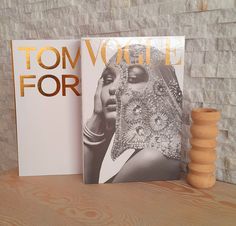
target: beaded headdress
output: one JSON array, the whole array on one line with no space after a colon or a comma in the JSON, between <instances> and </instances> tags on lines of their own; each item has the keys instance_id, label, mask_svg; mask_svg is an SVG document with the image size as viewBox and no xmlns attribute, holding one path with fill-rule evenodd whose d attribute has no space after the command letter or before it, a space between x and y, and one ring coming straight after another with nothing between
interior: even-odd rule
<instances>
[{"instance_id":1,"label":"beaded headdress","mask_svg":"<svg viewBox=\"0 0 236 226\"><path fill-rule=\"evenodd\" d=\"M161 153L168 158L176 159L180 159L181 140L180 137L182 123L181 119L182 111L182 93L178 83L174 68L170 65L165 65L165 55L160 51L152 46L150 49L150 62L146 64L146 45L129 45L129 65L123 58L119 64L117 64L117 54L113 55L108 63L108 67L116 69L120 74L119 86L116 92L117 106L116 130L111 155L112 160L114 160L126 150L131 148L137 150L148 148L152 148ZM140 90L133 90L128 84L128 79L129 67L137 64L137 59L141 54L143 57L143 63L141 66L146 72L148 76L148 80Z\"/></svg>"}]
</instances>

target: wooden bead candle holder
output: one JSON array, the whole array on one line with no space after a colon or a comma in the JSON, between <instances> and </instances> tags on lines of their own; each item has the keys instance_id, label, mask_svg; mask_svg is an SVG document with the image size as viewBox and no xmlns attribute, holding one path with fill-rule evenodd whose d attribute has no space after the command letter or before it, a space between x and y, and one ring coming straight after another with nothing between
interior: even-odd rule
<instances>
[{"instance_id":1,"label":"wooden bead candle holder","mask_svg":"<svg viewBox=\"0 0 236 226\"><path fill-rule=\"evenodd\" d=\"M199 108L197 109L193 109L191 114L193 122L191 126L191 131L192 137L190 141L192 147L189 153L190 161L188 165L188 171L187 179L188 183L197 188L209 188L214 185L216 180L215 175L215 170L216 150L215 152L216 144L216 139L218 132L217 123L220 118L220 113L216 109L204 108Z\"/></svg>"}]
</instances>

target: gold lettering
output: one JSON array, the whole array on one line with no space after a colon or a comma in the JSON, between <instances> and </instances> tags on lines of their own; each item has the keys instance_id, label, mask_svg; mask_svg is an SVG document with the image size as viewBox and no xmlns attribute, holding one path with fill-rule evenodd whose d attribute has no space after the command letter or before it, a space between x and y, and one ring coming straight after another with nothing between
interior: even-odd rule
<instances>
[{"instance_id":1,"label":"gold lettering","mask_svg":"<svg viewBox=\"0 0 236 226\"><path fill-rule=\"evenodd\" d=\"M117 52L116 59L116 63L119 64L122 58L122 49L117 40L113 39L115 40L112 40L116 42ZM101 51L101 56L104 63L105 64L107 64L106 56L106 52L107 44L110 40L109 38L102 46Z\"/></svg>"},{"instance_id":2,"label":"gold lettering","mask_svg":"<svg viewBox=\"0 0 236 226\"><path fill-rule=\"evenodd\" d=\"M182 64L182 60L180 57L177 61L177 63L171 63L171 59L169 58L171 58L170 56L171 52L173 52L175 57L176 55L176 48L172 49L170 47L171 43L170 45L170 39L167 39L166 44L166 65L171 65L169 64L174 65L180 65Z\"/></svg>"},{"instance_id":3,"label":"gold lettering","mask_svg":"<svg viewBox=\"0 0 236 226\"><path fill-rule=\"evenodd\" d=\"M170 39L167 39L166 42L166 65L170 65Z\"/></svg>"},{"instance_id":4,"label":"gold lettering","mask_svg":"<svg viewBox=\"0 0 236 226\"><path fill-rule=\"evenodd\" d=\"M108 41L104 42L104 44L102 45L101 52L101 56L104 63L105 64L107 64L106 57L106 46Z\"/></svg>"},{"instance_id":5,"label":"gold lettering","mask_svg":"<svg viewBox=\"0 0 236 226\"><path fill-rule=\"evenodd\" d=\"M143 55L141 53L138 57L138 64L142 65L143 63Z\"/></svg>"},{"instance_id":6,"label":"gold lettering","mask_svg":"<svg viewBox=\"0 0 236 226\"><path fill-rule=\"evenodd\" d=\"M130 41L125 45L124 50L124 58L127 64L130 65L130 60L129 49L129 45Z\"/></svg>"},{"instance_id":7,"label":"gold lettering","mask_svg":"<svg viewBox=\"0 0 236 226\"><path fill-rule=\"evenodd\" d=\"M40 49L37 55L37 59L38 63L42 68L47 69L53 69L57 67L59 65L60 61L60 55L57 49L53 47L44 47ZM54 64L50 66L48 66L42 63L42 59L41 58L44 51L50 51L54 52L56 56L56 60L55 64Z\"/></svg>"},{"instance_id":8,"label":"gold lettering","mask_svg":"<svg viewBox=\"0 0 236 226\"><path fill-rule=\"evenodd\" d=\"M151 50L150 51L151 47L151 40L149 40L151 39L147 40L146 53L146 64L149 65L150 64L150 60Z\"/></svg>"},{"instance_id":9,"label":"gold lettering","mask_svg":"<svg viewBox=\"0 0 236 226\"><path fill-rule=\"evenodd\" d=\"M119 64L120 64L122 57L122 49L118 42L115 40L117 44L117 50L118 48L117 53L116 63Z\"/></svg>"},{"instance_id":10,"label":"gold lettering","mask_svg":"<svg viewBox=\"0 0 236 226\"><path fill-rule=\"evenodd\" d=\"M76 88L77 85L78 87L79 82L79 78L75 75L62 75L62 95L65 96L66 96L66 88L71 88L74 93L78 96L80 96L80 94ZM73 78L75 82L72 84L66 84L66 79L68 78Z\"/></svg>"},{"instance_id":11,"label":"gold lettering","mask_svg":"<svg viewBox=\"0 0 236 226\"><path fill-rule=\"evenodd\" d=\"M181 65L182 63L182 61L181 56L177 61L176 63L172 63L172 65ZM174 52L174 56L176 56L176 48L172 51Z\"/></svg>"},{"instance_id":12,"label":"gold lettering","mask_svg":"<svg viewBox=\"0 0 236 226\"><path fill-rule=\"evenodd\" d=\"M99 48L96 55L96 58L92 49L92 47L90 41L91 40L85 40L86 45L90 55L93 65L95 65L96 61L99 51Z\"/></svg>"},{"instance_id":13,"label":"gold lettering","mask_svg":"<svg viewBox=\"0 0 236 226\"><path fill-rule=\"evenodd\" d=\"M70 55L66 47L62 47L62 61L63 69L67 68L66 67L66 55L67 57L68 58L71 65L73 69L75 68L76 64L77 63L80 56L80 48L78 48L78 50L76 54L76 56L73 62L73 60L72 60Z\"/></svg>"},{"instance_id":14,"label":"gold lettering","mask_svg":"<svg viewBox=\"0 0 236 226\"><path fill-rule=\"evenodd\" d=\"M126 44L124 48L124 59L128 65L129 64L130 64L129 46L131 41L133 40L130 39ZM147 39L146 52L146 64L150 64L150 55L151 43L151 39L149 39L148 41ZM135 63L142 64L144 63L144 58L143 54L140 54L136 60L135 58Z\"/></svg>"},{"instance_id":15,"label":"gold lettering","mask_svg":"<svg viewBox=\"0 0 236 226\"><path fill-rule=\"evenodd\" d=\"M58 78L56 76L48 74L49 75L45 75L41 77L40 78L38 82L38 89L40 93L44 96L50 97L53 96L57 95L60 90L60 82ZM55 91L51 93L47 93L43 91L42 87L42 83L44 79L47 79L45 78L50 78L54 80L56 83L56 89Z\"/></svg>"},{"instance_id":16,"label":"gold lettering","mask_svg":"<svg viewBox=\"0 0 236 226\"><path fill-rule=\"evenodd\" d=\"M33 47L19 47L18 50L21 51L26 51L26 68L29 69L30 69L30 51L33 51L37 49Z\"/></svg>"},{"instance_id":17,"label":"gold lettering","mask_svg":"<svg viewBox=\"0 0 236 226\"><path fill-rule=\"evenodd\" d=\"M24 84L24 79L27 78L36 78L36 76L34 75L20 75L20 96L22 96L23 98L24 94L24 88L27 87L35 87L35 84Z\"/></svg>"},{"instance_id":18,"label":"gold lettering","mask_svg":"<svg viewBox=\"0 0 236 226\"><path fill-rule=\"evenodd\" d=\"M126 62L128 64L132 63L130 61L129 47L131 40L131 39L127 42L123 49L122 48L118 41L115 39L108 39L102 44L101 49L101 53L102 61L105 63L103 64L107 64L107 46L110 46L107 44L111 41L114 41L117 49L116 58L116 63L119 65L122 59L123 58ZM95 65L97 58L97 57L99 53L99 48L96 54L96 57L95 55L91 45L90 40L85 40L85 43L87 47L90 57L92 61L93 65ZM147 39L146 51L145 56L146 60L146 64L150 64L151 58L151 39L149 39L148 41ZM135 61L136 62L138 62L138 64L143 64L144 62L144 55L142 54L140 54ZM169 56L167 52L166 60L168 62L170 62L170 54L169 52ZM167 43L167 50L168 52L168 47L170 50L170 44Z\"/></svg>"},{"instance_id":19,"label":"gold lettering","mask_svg":"<svg viewBox=\"0 0 236 226\"><path fill-rule=\"evenodd\" d=\"M129 46L131 41L133 40L130 39L126 44L124 48L124 59L128 65L129 64L130 64ZM146 64L150 64L150 55L151 43L151 39L149 39L147 40L146 51ZM142 64L144 63L144 58L143 54L140 54L138 57L138 59L135 59L135 63Z\"/></svg>"}]
</instances>

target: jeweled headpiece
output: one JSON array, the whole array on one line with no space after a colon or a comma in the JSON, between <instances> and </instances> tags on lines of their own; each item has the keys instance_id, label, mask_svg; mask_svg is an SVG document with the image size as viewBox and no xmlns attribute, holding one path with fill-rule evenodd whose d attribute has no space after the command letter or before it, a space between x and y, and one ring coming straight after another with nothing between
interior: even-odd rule
<instances>
[{"instance_id":1,"label":"jeweled headpiece","mask_svg":"<svg viewBox=\"0 0 236 226\"><path fill-rule=\"evenodd\" d=\"M170 65L165 65L165 55L160 51L152 46L150 49L150 59L147 65L146 45L129 45L129 65L124 58L118 65L117 62L117 53L110 60L107 66L118 70L120 74L120 80L119 87L116 92L117 104L116 132L113 147L111 153L111 158L114 160L126 150L131 148L136 150L146 148L154 148L168 158L180 159L181 140L180 137L182 122L181 118L182 112L182 94L177 79L174 68ZM128 83L129 68L137 64L137 60L139 55L143 55L143 63L138 65L144 69L148 76L148 80L140 90L135 90L131 88Z\"/></svg>"}]
</instances>

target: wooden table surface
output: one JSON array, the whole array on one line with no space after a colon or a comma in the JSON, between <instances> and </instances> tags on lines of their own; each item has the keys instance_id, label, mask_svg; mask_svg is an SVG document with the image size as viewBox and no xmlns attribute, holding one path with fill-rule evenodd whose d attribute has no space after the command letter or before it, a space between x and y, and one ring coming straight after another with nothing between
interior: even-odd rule
<instances>
[{"instance_id":1,"label":"wooden table surface","mask_svg":"<svg viewBox=\"0 0 236 226\"><path fill-rule=\"evenodd\" d=\"M13 170L0 175L0 225L15 226L54 226L93 225L97 226L102 225L139 226L141 225L170 226L174 225L179 226L212 226L227 226L236 225L236 186L218 181L212 189L206 190L194 189L183 181L150 182L146 182L114 184L88 185L82 184L82 175L48 176L26 177L18 177L18 170Z\"/></svg>"}]
</instances>

